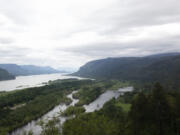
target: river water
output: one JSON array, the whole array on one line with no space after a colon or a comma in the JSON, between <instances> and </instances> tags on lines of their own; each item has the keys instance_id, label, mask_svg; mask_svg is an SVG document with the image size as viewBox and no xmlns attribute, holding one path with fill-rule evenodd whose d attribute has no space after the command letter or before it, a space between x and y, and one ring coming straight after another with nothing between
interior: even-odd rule
<instances>
[{"instance_id":1,"label":"river water","mask_svg":"<svg viewBox=\"0 0 180 135\"><path fill-rule=\"evenodd\" d=\"M38 123L38 121L42 120L46 122L54 117L58 117L62 125L66 120L68 118L60 116L59 113L64 111L65 110L70 106L74 106L79 100L75 99L72 97L73 93L77 92L78 91L74 91L70 94L66 96L72 100L72 103L69 105L61 104L57 106L46 114L37 120L34 120L30 122L26 125L18 129L11 133L11 135L20 135L24 133L24 131L28 131L32 130L33 131L33 135L40 135L40 134L42 130L40 126L36 124ZM93 112L93 111L101 109L106 102L113 98L117 98L117 97L125 92L128 92L133 90L133 87L124 87L126 88L121 88L115 91L111 90L109 90L102 94L94 101L88 105L84 105L84 107L86 110L86 112Z\"/></svg>"},{"instance_id":2,"label":"river water","mask_svg":"<svg viewBox=\"0 0 180 135\"><path fill-rule=\"evenodd\" d=\"M66 110L69 106L74 106L79 100L73 98L72 95L76 92L78 91L74 91L70 94L66 96L72 100L72 103L70 105L60 104L50 111L44 115L40 118L36 120L34 120L30 122L26 125L20 128L19 128L11 133L11 135L24 135L22 134L26 131L27 132L31 130L32 132L33 130L33 135L40 135L40 134L42 130L41 126L39 125L38 124L39 121L42 120L46 123L47 121L52 119L54 117L58 117L62 125L65 122L66 118L67 117L64 117L60 116L60 112L62 112Z\"/></svg>"},{"instance_id":3,"label":"river water","mask_svg":"<svg viewBox=\"0 0 180 135\"><path fill-rule=\"evenodd\" d=\"M122 94L125 92L129 92L133 90L133 87L127 87L123 88L119 88L117 91L111 90L107 91L99 96L97 99L88 105L84 105L84 107L86 110L86 112L95 112L93 111L101 109L106 102L113 98L117 98Z\"/></svg>"},{"instance_id":4,"label":"river water","mask_svg":"<svg viewBox=\"0 0 180 135\"><path fill-rule=\"evenodd\" d=\"M80 79L80 77L71 76L67 76L64 74L57 73L55 74L47 74L39 75L23 76L19 76L15 78L17 79L13 80L0 81L0 91L11 91L17 89L22 89L32 87L36 87L45 85L48 81L53 80L51 81L55 80L60 79L77 78Z\"/></svg>"}]
</instances>

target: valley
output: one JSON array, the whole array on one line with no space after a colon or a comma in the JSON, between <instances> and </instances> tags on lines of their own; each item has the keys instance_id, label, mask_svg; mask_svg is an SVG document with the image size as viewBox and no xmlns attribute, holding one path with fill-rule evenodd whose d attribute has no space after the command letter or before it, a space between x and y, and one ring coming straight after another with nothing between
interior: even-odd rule
<instances>
[{"instance_id":1,"label":"valley","mask_svg":"<svg viewBox=\"0 0 180 135\"><path fill-rule=\"evenodd\" d=\"M179 82L178 75L174 73L179 73L179 54L174 55L169 54L167 55L158 55L139 58L115 58L93 61L88 63L81 67L79 71L70 75L60 74L37 75L29 76L18 76L15 80L1 81L0 84L1 88L0 97L0 134L5 135L86 135L84 134L91 135L145 135L172 135L179 134L180 103ZM94 79L82 78L84 77L90 77ZM172 70L167 66L167 65L171 66ZM116 65L113 64L115 61Z\"/></svg>"}]
</instances>

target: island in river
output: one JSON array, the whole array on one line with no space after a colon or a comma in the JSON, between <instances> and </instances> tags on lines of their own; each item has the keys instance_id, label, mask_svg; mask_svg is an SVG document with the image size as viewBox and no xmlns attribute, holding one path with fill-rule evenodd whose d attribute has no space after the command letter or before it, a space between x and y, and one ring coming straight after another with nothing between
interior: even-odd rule
<instances>
[{"instance_id":1,"label":"island in river","mask_svg":"<svg viewBox=\"0 0 180 135\"><path fill-rule=\"evenodd\" d=\"M114 81L110 83L108 80L108 87L105 82L83 79L85 80L69 79L64 79L66 80L61 80L53 81L49 84L44 86L32 88L22 89L24 90L18 90L7 92L1 92L0 95L0 113L2 117L0 119L0 133L3 134L14 131L15 130L19 127L21 127L25 125L32 120L35 120L41 117L46 113L53 109L56 106L60 104L64 104L69 105L72 101L72 99L67 96L69 94L76 90L80 90L80 93L81 97L78 102L83 102L85 93L81 91L83 91L88 87L92 90L91 93L90 100L87 102L94 100L107 90L113 86L115 85ZM97 87L101 91L97 93L96 94ZM23 103L23 106L17 107L14 106L22 105ZM15 109L11 109L12 107L17 108Z\"/></svg>"},{"instance_id":2,"label":"island in river","mask_svg":"<svg viewBox=\"0 0 180 135\"><path fill-rule=\"evenodd\" d=\"M90 135L134 135L138 132L138 135L144 135L144 131L148 135L157 135L162 127L158 124L159 120L156 116L158 115L158 118L162 116L161 122L163 122L163 135L172 135L175 133L179 133L179 124L178 126L179 114L180 94L174 91L172 92L164 90L159 83L156 83L153 89L145 92L139 91L136 88L133 92L131 87L126 87L131 85L131 83L112 80L91 80L85 79L81 80L73 79L67 79L63 80L52 81L44 86L6 92L0 92L0 134L3 135L11 134L16 135L27 134L23 131L28 130L27 135L85 135L88 133ZM169 121L176 123L173 126ZM125 87L127 88L117 89L121 87ZM81 111L84 107L85 111ZM160 112L164 114L160 116ZM158 107L160 109L153 109ZM63 115L65 111L66 116Z\"/></svg>"},{"instance_id":3,"label":"island in river","mask_svg":"<svg viewBox=\"0 0 180 135\"><path fill-rule=\"evenodd\" d=\"M52 74L47 74L37 75L21 76L17 76L14 80L10 80L0 81L0 91L10 91L18 89L22 89L32 87L42 86L47 84L50 80L51 81L59 79L63 79L74 78L81 79L81 77L71 76L66 76L66 74L59 73L56 73Z\"/></svg>"}]
</instances>

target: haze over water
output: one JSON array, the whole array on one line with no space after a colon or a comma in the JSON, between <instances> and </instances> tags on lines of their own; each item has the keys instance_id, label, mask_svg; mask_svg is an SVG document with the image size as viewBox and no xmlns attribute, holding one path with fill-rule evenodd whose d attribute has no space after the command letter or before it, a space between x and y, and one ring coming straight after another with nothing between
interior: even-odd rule
<instances>
[{"instance_id":1,"label":"haze over water","mask_svg":"<svg viewBox=\"0 0 180 135\"><path fill-rule=\"evenodd\" d=\"M45 85L47 82L51 80L51 81L59 79L77 78L78 78L80 77L71 76L67 76L64 74L57 73L55 74L47 74L39 75L23 76L19 76L15 78L17 79L13 80L0 81L0 91L11 91L16 89L20 89L32 87Z\"/></svg>"}]
</instances>

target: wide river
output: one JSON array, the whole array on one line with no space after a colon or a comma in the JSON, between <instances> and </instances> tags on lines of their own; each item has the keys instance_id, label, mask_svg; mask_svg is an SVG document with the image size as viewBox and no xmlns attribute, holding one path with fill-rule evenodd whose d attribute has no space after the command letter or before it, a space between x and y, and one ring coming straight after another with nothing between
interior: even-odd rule
<instances>
[{"instance_id":1,"label":"wide river","mask_svg":"<svg viewBox=\"0 0 180 135\"><path fill-rule=\"evenodd\" d=\"M73 76L66 76L65 74L61 74L57 73L59 74L49 74L41 75L21 76L15 78L17 79L14 80L0 81L0 91L11 91L13 90L26 88L33 87L37 87L42 86L47 84L47 82L51 80L51 81L59 79L66 79L71 78L84 79L79 77ZM38 125L37 124L38 121L42 120L46 122L54 117L58 117L62 125L66 120L68 118L60 116L59 117L59 113L65 110L67 107L72 106L78 102L78 100L74 99L72 96L73 93L78 91L75 91L70 94L66 96L72 100L72 102L70 105L60 104L40 118L38 120L34 120L25 125L24 126L17 129L10 134L13 135L21 135L25 132L23 131L28 131L32 130L34 134L32 135L40 135L40 134L42 130L40 126ZM124 88L120 88L120 89L115 91L109 90L102 94L94 101L88 105L84 105L84 107L86 110L86 112L92 112L96 110L98 110L103 107L104 103L105 103L114 97L115 98L124 93L125 92L134 90L133 89L133 87L126 87Z\"/></svg>"},{"instance_id":2,"label":"wide river","mask_svg":"<svg viewBox=\"0 0 180 135\"><path fill-rule=\"evenodd\" d=\"M71 76L67 76L64 74L57 73L55 74L47 74L39 75L23 76L19 76L15 78L17 79L13 80L0 81L0 91L11 91L16 89L20 89L32 87L36 87L44 85L49 81L52 80L52 81L54 80L61 79L76 78L80 79L79 77Z\"/></svg>"}]
</instances>

